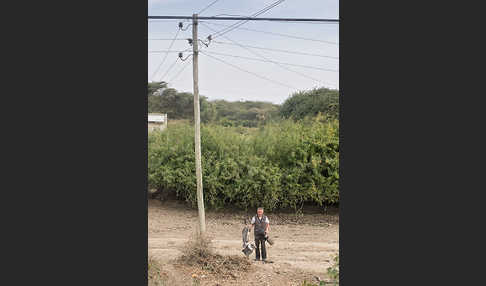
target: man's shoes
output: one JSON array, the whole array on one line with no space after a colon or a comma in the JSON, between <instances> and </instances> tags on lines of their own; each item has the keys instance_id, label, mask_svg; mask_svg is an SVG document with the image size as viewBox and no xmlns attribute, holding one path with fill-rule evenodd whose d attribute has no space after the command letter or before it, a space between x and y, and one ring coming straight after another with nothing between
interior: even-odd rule
<instances>
[{"instance_id":1,"label":"man's shoes","mask_svg":"<svg viewBox=\"0 0 486 286\"><path fill-rule=\"evenodd\" d=\"M258 258L254 259L254 261L261 261L259 260L261 259Z\"/></svg>"}]
</instances>

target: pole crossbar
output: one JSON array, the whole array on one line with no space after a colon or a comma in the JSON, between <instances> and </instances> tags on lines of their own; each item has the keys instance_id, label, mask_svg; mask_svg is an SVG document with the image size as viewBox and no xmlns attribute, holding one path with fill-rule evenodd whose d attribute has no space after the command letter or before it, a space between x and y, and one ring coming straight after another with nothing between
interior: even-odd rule
<instances>
[{"instance_id":1,"label":"pole crossbar","mask_svg":"<svg viewBox=\"0 0 486 286\"><path fill-rule=\"evenodd\" d=\"M198 16L198 20L245 20L252 21L250 20L269 21L280 21L303 22L326 22L339 23L339 19L333 19L311 18L274 18L262 17L258 18L254 17L230 17L202 16ZM148 16L148 19L192 19L194 16Z\"/></svg>"}]
</instances>

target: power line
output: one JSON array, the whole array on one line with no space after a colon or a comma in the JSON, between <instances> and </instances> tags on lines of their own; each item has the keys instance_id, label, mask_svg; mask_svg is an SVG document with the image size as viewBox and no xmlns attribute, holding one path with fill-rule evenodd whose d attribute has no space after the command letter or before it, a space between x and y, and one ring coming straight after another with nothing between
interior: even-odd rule
<instances>
[{"instance_id":1,"label":"power line","mask_svg":"<svg viewBox=\"0 0 486 286\"><path fill-rule=\"evenodd\" d=\"M323 21L305 21L302 19L282 19L278 20L272 20L276 22L289 23L294 24L292 23L305 24L324 25L334 24L338 24L339 23L339 19L326 19Z\"/></svg>"},{"instance_id":2,"label":"power line","mask_svg":"<svg viewBox=\"0 0 486 286\"><path fill-rule=\"evenodd\" d=\"M189 51L191 51L191 49L187 49L182 51L170 50L153 50L147 52L149 53L181 53Z\"/></svg>"},{"instance_id":3,"label":"power line","mask_svg":"<svg viewBox=\"0 0 486 286\"><path fill-rule=\"evenodd\" d=\"M173 39L169 38L149 38L146 40L158 40L165 41L169 40L174 41L187 41L187 39L175 39L175 40L172 38Z\"/></svg>"},{"instance_id":4,"label":"power line","mask_svg":"<svg viewBox=\"0 0 486 286\"><path fill-rule=\"evenodd\" d=\"M281 68L285 70L299 75L308 79L310 79L316 82L321 83L321 81L320 80L303 73L296 71L293 70L286 67L279 63L275 62L272 63L276 64ZM226 36L223 36L223 37L239 46L253 54L265 60L266 61L270 61L269 59L242 45ZM204 23L201 24L205 25L203 26L211 30L213 30L212 28L208 26Z\"/></svg>"},{"instance_id":5,"label":"power line","mask_svg":"<svg viewBox=\"0 0 486 286\"><path fill-rule=\"evenodd\" d=\"M263 17L257 18L253 16L241 17L227 17L205 16L201 16L197 18L200 20L228 20L232 21L237 20L249 20L264 21L287 22L297 22L301 23L308 22L320 22L335 23L339 23L339 19L319 18L279 18ZM148 16L148 20L172 19L182 19L189 20L193 18L192 16L184 16L178 15L176 16Z\"/></svg>"},{"instance_id":6,"label":"power line","mask_svg":"<svg viewBox=\"0 0 486 286\"><path fill-rule=\"evenodd\" d=\"M251 46L245 45L241 45L234 43L223 42L217 41L211 41L211 43L223 44L228 45L233 45L250 48L266 50L273 51L282 52L292 54L304 55L320 57L327 58L335 59L339 59L338 57L334 57L316 54L306 53L294 51L290 51L277 49L268 48ZM186 52L191 50L187 49L182 51L172 50L149 50L148 53L173 53Z\"/></svg>"},{"instance_id":7,"label":"power line","mask_svg":"<svg viewBox=\"0 0 486 286\"><path fill-rule=\"evenodd\" d=\"M249 19L247 20L243 20L239 22L233 23L235 24L230 25L230 27L222 29L221 31L215 33L212 38L214 39L240 26L249 21ZM284 2L286 0L279 0L275 2L266 7L252 15L251 16L250 18L253 18L262 14Z\"/></svg>"},{"instance_id":8,"label":"power line","mask_svg":"<svg viewBox=\"0 0 486 286\"><path fill-rule=\"evenodd\" d=\"M193 16L174 16L148 16L148 23L154 24L155 23L170 23L177 22L177 23L181 21L185 22L189 21L192 17Z\"/></svg>"},{"instance_id":9,"label":"power line","mask_svg":"<svg viewBox=\"0 0 486 286\"><path fill-rule=\"evenodd\" d=\"M197 13L198 14L200 14L207 9L220 0L216 0L214 1L209 4L204 8Z\"/></svg>"},{"instance_id":10,"label":"power line","mask_svg":"<svg viewBox=\"0 0 486 286\"><path fill-rule=\"evenodd\" d=\"M278 64L293 66L305 68L320 70L334 72L340 72L337 70L335 70L318 67L311 66L305 65L296 64L279 62L271 60L261 59L234 55L216 52L207 52L207 53L224 56L228 56L232 57L258 61L275 63Z\"/></svg>"},{"instance_id":11,"label":"power line","mask_svg":"<svg viewBox=\"0 0 486 286\"><path fill-rule=\"evenodd\" d=\"M159 50L157 51L148 51L148 53L169 53L167 52L174 53L179 51L167 50Z\"/></svg>"},{"instance_id":12,"label":"power line","mask_svg":"<svg viewBox=\"0 0 486 286\"><path fill-rule=\"evenodd\" d=\"M169 72L175 65L179 59L180 58L176 58L176 60L169 68L166 72L161 78L161 80L163 80Z\"/></svg>"},{"instance_id":13,"label":"power line","mask_svg":"<svg viewBox=\"0 0 486 286\"><path fill-rule=\"evenodd\" d=\"M335 42L320 40L319 39L307 38L293 35L278 33L253 29L242 27L238 27L235 29L238 29L256 32L284 37L297 39L304 40L319 42L327 43L328 44L339 45L339 43ZM229 27L230 25L208 22L204 21L200 21L200 23L205 23L213 25Z\"/></svg>"},{"instance_id":14,"label":"power line","mask_svg":"<svg viewBox=\"0 0 486 286\"><path fill-rule=\"evenodd\" d=\"M166 53L162 61L157 68L154 73L153 73L151 77L152 81L153 81L154 76L156 75L160 68L162 66L166 59L168 55L168 53ZM168 49L169 51L177 38L178 35L180 31L180 29L178 29Z\"/></svg>"},{"instance_id":15,"label":"power line","mask_svg":"<svg viewBox=\"0 0 486 286\"><path fill-rule=\"evenodd\" d=\"M169 83L173 83L178 76L184 71L187 66L189 66L188 63L189 62L185 62L183 65L183 66L178 73L169 80Z\"/></svg>"},{"instance_id":16,"label":"power line","mask_svg":"<svg viewBox=\"0 0 486 286\"><path fill-rule=\"evenodd\" d=\"M238 66L227 62L223 60L216 57L210 55L205 52L201 51L199 52L207 56L223 63L227 65L229 65L239 70L253 75L257 77L271 82L279 85L287 87L287 88L296 89L296 88L291 86L284 83L279 82L268 78L257 74L253 72L243 69L242 68Z\"/></svg>"},{"instance_id":17,"label":"power line","mask_svg":"<svg viewBox=\"0 0 486 286\"><path fill-rule=\"evenodd\" d=\"M220 14L212 16L213 17L224 16L239 17L248 17L244 15L232 14Z\"/></svg>"},{"instance_id":18,"label":"power line","mask_svg":"<svg viewBox=\"0 0 486 286\"><path fill-rule=\"evenodd\" d=\"M168 19L164 18L151 18L149 17L148 19L148 23L164 23L179 22L178 18L172 18Z\"/></svg>"},{"instance_id":19,"label":"power line","mask_svg":"<svg viewBox=\"0 0 486 286\"><path fill-rule=\"evenodd\" d=\"M324 55L309 53L296 51L292 51L279 49L268 48L262 47L252 46L232 43L216 41L210 41L213 43L228 45L237 45L246 47L251 48L265 50L280 52L282 52L292 54L296 54L303 55L320 57L327 58L335 59L339 59L339 57L328 56Z\"/></svg>"},{"instance_id":20,"label":"power line","mask_svg":"<svg viewBox=\"0 0 486 286\"><path fill-rule=\"evenodd\" d=\"M286 0L279 0L261 10L250 17L200 17L197 19L214 20L243 20L228 26L220 31L216 32L215 36L217 37L237 28L240 28L241 25L251 20L299 22L332 22L339 23L339 19L331 19L287 18L256 18L254 17L264 13ZM237 44L264 59L264 61L274 63L285 69L304 76L304 74L293 71L281 66L283 64L311 68L316 69L316 67L284 63L269 60L244 46L235 42ZM242 69L235 65L233 65L222 60L207 54L206 55L231 66L238 69L269 81L288 87L290 86L264 77L249 71ZM148 16L148 19L184 19L189 20L195 16ZM257 31L260 32L276 35L315 41L326 42L321 40L300 37L263 31ZM318 69L330 71L337 71L328 69L318 68ZM174 63L166 73L166 75L174 65ZM247 58L245 59L258 60L253 58ZM307 76L307 77L320 82L320 81ZM209 43L212 39L209 36ZM197 37L196 39L192 41L198 41ZM226 55L230 57L235 55ZM337 42L333 44L339 45ZM233 42L234 40L228 39Z\"/></svg>"}]
</instances>

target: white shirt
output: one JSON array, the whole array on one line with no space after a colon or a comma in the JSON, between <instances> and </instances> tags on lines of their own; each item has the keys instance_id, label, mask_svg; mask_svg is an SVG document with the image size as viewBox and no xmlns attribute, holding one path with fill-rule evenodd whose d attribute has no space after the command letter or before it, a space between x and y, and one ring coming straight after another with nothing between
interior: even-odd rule
<instances>
[{"instance_id":1,"label":"white shirt","mask_svg":"<svg viewBox=\"0 0 486 286\"><path fill-rule=\"evenodd\" d=\"M252 221L251 219L251 224L254 224L256 220L257 215L253 216ZM265 219L265 223L269 223L269 221L268 217L265 216L266 220Z\"/></svg>"}]
</instances>

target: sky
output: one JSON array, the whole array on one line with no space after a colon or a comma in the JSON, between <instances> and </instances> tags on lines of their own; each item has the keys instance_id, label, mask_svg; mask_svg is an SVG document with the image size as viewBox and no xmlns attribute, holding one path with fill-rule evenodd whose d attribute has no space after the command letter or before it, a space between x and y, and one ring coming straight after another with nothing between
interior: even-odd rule
<instances>
[{"instance_id":1,"label":"sky","mask_svg":"<svg viewBox=\"0 0 486 286\"><path fill-rule=\"evenodd\" d=\"M335 89L339 87L339 40L339 23L316 24L312 23L249 21L239 27L320 40L312 41L285 37L241 29L235 29L213 40L208 47L200 46L199 65L199 88L201 96L206 96L209 100L224 99L229 101L248 100L266 101L281 104L292 94L301 90L307 90L317 87L326 87ZM191 47L186 40L175 40L170 51L183 51L184 58L189 56L186 61L177 60L178 52L168 53L164 62L165 53L161 52L167 50L178 30L178 20L148 20L148 81L167 81L170 87L180 91L193 92ZM339 0L287 0L258 17L326 18L339 19ZM193 15L215 0L148 0L148 15ZM215 16L221 14L248 16L257 12L276 0L220 0L199 15L201 16ZM215 33L208 28L218 31L226 27L219 25L231 25L235 21L219 21L211 20L199 24L198 37L202 40ZM238 45L261 47L321 55L313 56L249 48L244 48ZM186 31L179 31L177 39L192 38L192 28L189 20L183 24ZM261 57L281 64L238 58L243 57L261 59ZM282 63L309 66L314 68L284 65Z\"/></svg>"}]
</instances>

